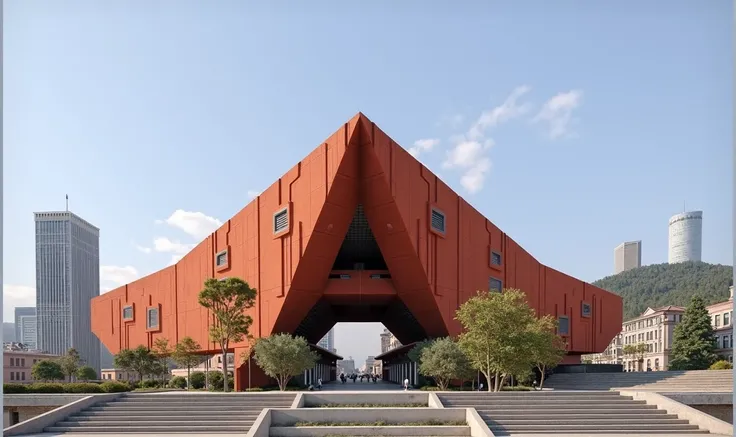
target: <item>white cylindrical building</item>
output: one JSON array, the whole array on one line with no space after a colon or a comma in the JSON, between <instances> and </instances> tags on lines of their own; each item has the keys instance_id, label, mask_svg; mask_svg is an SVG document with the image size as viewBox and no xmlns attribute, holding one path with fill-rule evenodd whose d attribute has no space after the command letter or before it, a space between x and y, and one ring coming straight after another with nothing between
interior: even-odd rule
<instances>
[{"instance_id":1,"label":"white cylindrical building","mask_svg":"<svg viewBox=\"0 0 736 437\"><path fill-rule=\"evenodd\" d=\"M702 251L702 211L691 211L678 214L670 218L669 223L669 238L668 261L670 264L690 261L701 261Z\"/></svg>"}]
</instances>

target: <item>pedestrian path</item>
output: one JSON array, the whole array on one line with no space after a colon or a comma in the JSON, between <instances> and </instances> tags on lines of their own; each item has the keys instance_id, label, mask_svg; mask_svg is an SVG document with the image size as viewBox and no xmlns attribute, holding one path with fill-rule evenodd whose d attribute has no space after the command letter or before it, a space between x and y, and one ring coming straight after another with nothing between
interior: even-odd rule
<instances>
[{"instance_id":1,"label":"pedestrian path","mask_svg":"<svg viewBox=\"0 0 736 437\"><path fill-rule=\"evenodd\" d=\"M323 384L322 391L390 391L403 390L399 384L379 380L375 383L366 381L362 382L358 379L355 383L350 380L344 383L338 381L334 381Z\"/></svg>"}]
</instances>

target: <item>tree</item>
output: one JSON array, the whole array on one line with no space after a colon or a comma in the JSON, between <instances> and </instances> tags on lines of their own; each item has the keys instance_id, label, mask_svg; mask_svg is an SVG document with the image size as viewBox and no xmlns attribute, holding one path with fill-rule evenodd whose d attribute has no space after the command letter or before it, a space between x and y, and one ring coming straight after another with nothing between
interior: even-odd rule
<instances>
[{"instance_id":1,"label":"tree","mask_svg":"<svg viewBox=\"0 0 736 437\"><path fill-rule=\"evenodd\" d=\"M425 340L420 342L419 342L409 351L407 355L409 359L415 362L419 365L421 365L421 358L423 350L427 347L432 344L432 340Z\"/></svg>"},{"instance_id":2,"label":"tree","mask_svg":"<svg viewBox=\"0 0 736 437\"><path fill-rule=\"evenodd\" d=\"M77 379L84 381L95 380L97 379L97 375L96 370L89 366L82 366L77 370L76 375Z\"/></svg>"},{"instance_id":3,"label":"tree","mask_svg":"<svg viewBox=\"0 0 736 437\"><path fill-rule=\"evenodd\" d=\"M637 363L637 369L642 371L641 364L644 360L644 356L648 351L648 345L644 343L633 344L625 345L622 350L623 354L630 357L635 359Z\"/></svg>"},{"instance_id":4,"label":"tree","mask_svg":"<svg viewBox=\"0 0 736 437\"><path fill-rule=\"evenodd\" d=\"M116 368L120 368L130 373L135 373L139 376L139 380L143 381L145 375L149 374L153 370L157 360L155 356L149 349L141 345L134 349L122 349L114 358L114 364Z\"/></svg>"},{"instance_id":5,"label":"tree","mask_svg":"<svg viewBox=\"0 0 736 437\"><path fill-rule=\"evenodd\" d=\"M62 380L65 376L61 366L57 361L51 360L40 360L32 366L31 376L36 380L43 381L49 381Z\"/></svg>"},{"instance_id":6,"label":"tree","mask_svg":"<svg viewBox=\"0 0 736 437\"><path fill-rule=\"evenodd\" d=\"M154 343L152 351L158 359L160 365L155 367L161 377L161 381L164 382L165 376L169 373L170 361L170 357L172 353L171 347L169 345L169 340L166 338L157 338Z\"/></svg>"},{"instance_id":7,"label":"tree","mask_svg":"<svg viewBox=\"0 0 736 437\"><path fill-rule=\"evenodd\" d=\"M191 367L197 365L201 359L197 354L202 347L188 335L180 340L180 342L175 345L172 357L176 364L182 367L187 367L187 389L191 389Z\"/></svg>"},{"instance_id":8,"label":"tree","mask_svg":"<svg viewBox=\"0 0 736 437\"><path fill-rule=\"evenodd\" d=\"M233 277L221 280L210 278L205 281L204 288L199 295L199 304L213 312L215 323L210 326L210 338L220 345L221 349L223 366L222 370L223 376L223 390L227 393L227 352L231 342L241 342L248 334L253 319L249 316L245 315L244 311L254 306L257 291L250 287L248 283L239 278Z\"/></svg>"},{"instance_id":9,"label":"tree","mask_svg":"<svg viewBox=\"0 0 736 437\"><path fill-rule=\"evenodd\" d=\"M466 375L469 364L467 358L455 341L448 337L434 340L422 350L419 372L434 379L440 390L447 390L450 381L454 379L459 379Z\"/></svg>"},{"instance_id":10,"label":"tree","mask_svg":"<svg viewBox=\"0 0 736 437\"><path fill-rule=\"evenodd\" d=\"M70 348L65 355L60 357L57 359L61 367L63 374L71 383L72 377L76 375L78 369L82 362L81 358L78 352L75 348Z\"/></svg>"},{"instance_id":11,"label":"tree","mask_svg":"<svg viewBox=\"0 0 736 437\"><path fill-rule=\"evenodd\" d=\"M682 321L675 328L669 364L669 370L701 370L708 369L718 358L714 352L715 346L715 336L710 317L702 298L694 296L685 310Z\"/></svg>"},{"instance_id":12,"label":"tree","mask_svg":"<svg viewBox=\"0 0 736 437\"><path fill-rule=\"evenodd\" d=\"M505 289L500 293L491 293L479 291L477 295L468 300L457 310L456 317L464 327L464 331L459 338L460 349L464 351L472 366L484 374L488 382L488 390L492 391L490 381L494 380L494 391L500 390L507 376L527 374L531 365L530 359L532 339L531 328L536 319L534 312L526 302L524 293L515 289Z\"/></svg>"},{"instance_id":13,"label":"tree","mask_svg":"<svg viewBox=\"0 0 736 437\"><path fill-rule=\"evenodd\" d=\"M531 339L532 345L530 358L533 364L541 374L539 388L543 388L546 371L558 365L562 360L566 352L565 341L561 337L556 334L557 322L552 316L547 315L535 321L532 327L532 332Z\"/></svg>"},{"instance_id":14,"label":"tree","mask_svg":"<svg viewBox=\"0 0 736 437\"><path fill-rule=\"evenodd\" d=\"M284 333L258 339L253 347L255 360L259 367L268 375L276 379L280 390L284 392L290 379L313 367L319 358L318 354L310 349L306 340L302 337L294 337ZM242 358L247 359L246 354Z\"/></svg>"}]
</instances>

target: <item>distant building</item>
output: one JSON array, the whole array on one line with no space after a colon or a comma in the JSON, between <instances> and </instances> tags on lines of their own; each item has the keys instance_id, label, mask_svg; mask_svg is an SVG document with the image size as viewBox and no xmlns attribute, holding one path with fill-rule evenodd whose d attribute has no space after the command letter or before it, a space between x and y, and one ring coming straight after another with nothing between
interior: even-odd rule
<instances>
[{"instance_id":1,"label":"distant building","mask_svg":"<svg viewBox=\"0 0 736 437\"><path fill-rule=\"evenodd\" d=\"M384 328L384 331L380 334L381 346L381 354L388 352L388 351L401 346L401 344L395 336L391 332Z\"/></svg>"},{"instance_id":2,"label":"distant building","mask_svg":"<svg viewBox=\"0 0 736 437\"><path fill-rule=\"evenodd\" d=\"M318 342L317 346L332 352L335 352L334 343L334 327Z\"/></svg>"},{"instance_id":3,"label":"distant building","mask_svg":"<svg viewBox=\"0 0 736 437\"><path fill-rule=\"evenodd\" d=\"M669 237L668 260L670 264L692 261L701 261L702 255L702 211L692 211L678 214L670 218L669 223Z\"/></svg>"},{"instance_id":4,"label":"distant building","mask_svg":"<svg viewBox=\"0 0 736 437\"><path fill-rule=\"evenodd\" d=\"M120 369L110 368L102 368L100 374L100 379L108 381L112 380L117 381L137 381L139 378L138 374L134 372L128 372L124 370Z\"/></svg>"},{"instance_id":5,"label":"distant building","mask_svg":"<svg viewBox=\"0 0 736 437\"><path fill-rule=\"evenodd\" d=\"M221 354L217 354L209 359L204 361L198 365L191 368L191 372L198 371L202 372L207 371L222 371L222 358ZM229 352L226 357L227 361L227 370L230 374L234 372L235 362L235 354ZM171 370L171 376L181 376L187 379L188 370L185 368L176 368Z\"/></svg>"},{"instance_id":6,"label":"distant building","mask_svg":"<svg viewBox=\"0 0 736 437\"><path fill-rule=\"evenodd\" d=\"M20 337L19 342L23 344L30 350L37 350L37 317L34 315L25 315L20 317Z\"/></svg>"},{"instance_id":7,"label":"distant building","mask_svg":"<svg viewBox=\"0 0 736 437\"><path fill-rule=\"evenodd\" d=\"M39 349L56 355L64 355L69 348L75 348L85 363L99 373L100 367L100 342L91 329L91 299L99 295L100 286L99 251L99 229L69 211L60 212L43 212L35 213L37 344Z\"/></svg>"},{"instance_id":8,"label":"distant building","mask_svg":"<svg viewBox=\"0 0 736 437\"><path fill-rule=\"evenodd\" d=\"M711 318L712 325L715 331L716 347L715 352L722 357L733 363L733 286L729 287L730 296L728 300L708 306L707 308Z\"/></svg>"},{"instance_id":9,"label":"distant building","mask_svg":"<svg viewBox=\"0 0 736 437\"><path fill-rule=\"evenodd\" d=\"M14 341L20 342L21 336L21 325L20 318L24 316L36 316L36 307L16 307L14 310L15 335Z\"/></svg>"},{"instance_id":10,"label":"distant building","mask_svg":"<svg viewBox=\"0 0 736 437\"><path fill-rule=\"evenodd\" d=\"M336 363L337 369L337 375L344 374L346 375L355 373L356 371L354 360L350 356L350 358L342 360L338 360Z\"/></svg>"},{"instance_id":11,"label":"distant building","mask_svg":"<svg viewBox=\"0 0 736 437\"><path fill-rule=\"evenodd\" d=\"M365 362L364 370L367 374L368 373L372 372L376 361L374 356L368 356Z\"/></svg>"},{"instance_id":12,"label":"distant building","mask_svg":"<svg viewBox=\"0 0 736 437\"><path fill-rule=\"evenodd\" d=\"M22 348L15 342L10 344L4 344L3 357L3 382L10 383L29 383L34 382L31 372L34 364L41 360L58 358L56 355L42 353L37 351L29 351Z\"/></svg>"},{"instance_id":13,"label":"distant building","mask_svg":"<svg viewBox=\"0 0 736 437\"><path fill-rule=\"evenodd\" d=\"M622 243L614 249L614 275L632 269L641 267L641 263L642 245L641 241L631 241Z\"/></svg>"}]
</instances>

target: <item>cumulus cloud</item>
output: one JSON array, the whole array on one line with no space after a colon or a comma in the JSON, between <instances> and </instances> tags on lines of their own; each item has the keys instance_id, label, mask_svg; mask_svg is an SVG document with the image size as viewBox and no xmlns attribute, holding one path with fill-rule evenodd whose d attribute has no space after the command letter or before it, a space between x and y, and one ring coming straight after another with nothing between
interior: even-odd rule
<instances>
[{"instance_id":1,"label":"cumulus cloud","mask_svg":"<svg viewBox=\"0 0 736 437\"><path fill-rule=\"evenodd\" d=\"M494 140L487 135L492 129L511 120L522 116L530 111L532 106L528 103L521 102L522 97L530 91L531 87L525 85L515 88L509 96L499 106L483 111L464 134L456 135L451 138L453 146L447 153L443 164L443 168L462 170L461 184L469 193L476 193L483 188L487 174L491 168L491 161L488 155L488 151L494 144Z\"/></svg>"},{"instance_id":2,"label":"cumulus cloud","mask_svg":"<svg viewBox=\"0 0 736 437\"><path fill-rule=\"evenodd\" d=\"M203 239L220 227L223 223L218 219L207 215L201 212L192 212L179 209L172 213L170 217L164 220L156 220L157 224L165 223L181 230L193 237L197 239Z\"/></svg>"},{"instance_id":3,"label":"cumulus cloud","mask_svg":"<svg viewBox=\"0 0 736 437\"><path fill-rule=\"evenodd\" d=\"M154 249L158 252L179 254L184 255L190 251L194 248L196 244L181 243L177 241L171 240L165 237L158 237L154 239Z\"/></svg>"},{"instance_id":4,"label":"cumulus cloud","mask_svg":"<svg viewBox=\"0 0 736 437\"><path fill-rule=\"evenodd\" d=\"M412 156L417 157L424 152L430 151L441 142L439 139L421 139L416 141L415 141L413 145L408 151Z\"/></svg>"},{"instance_id":5,"label":"cumulus cloud","mask_svg":"<svg viewBox=\"0 0 736 437\"><path fill-rule=\"evenodd\" d=\"M140 277L140 275L137 269L131 266L124 266L102 265L100 268L100 274L101 290L103 293L111 290L115 288L132 282Z\"/></svg>"},{"instance_id":6,"label":"cumulus cloud","mask_svg":"<svg viewBox=\"0 0 736 437\"><path fill-rule=\"evenodd\" d=\"M146 254L150 254L152 250L150 247L147 247L139 245L134 243L135 248L139 251Z\"/></svg>"},{"instance_id":7,"label":"cumulus cloud","mask_svg":"<svg viewBox=\"0 0 736 437\"><path fill-rule=\"evenodd\" d=\"M548 100L537 114L532 120L532 122L546 124L548 133L550 139L556 139L573 135L572 126L576 120L573 117L573 113L582 103L583 92L580 90L573 90L563 93L559 93Z\"/></svg>"},{"instance_id":8,"label":"cumulus cloud","mask_svg":"<svg viewBox=\"0 0 736 437\"><path fill-rule=\"evenodd\" d=\"M34 287L22 285L3 284L3 321L8 322L14 322L14 311L15 307L36 307L36 292Z\"/></svg>"}]
</instances>

